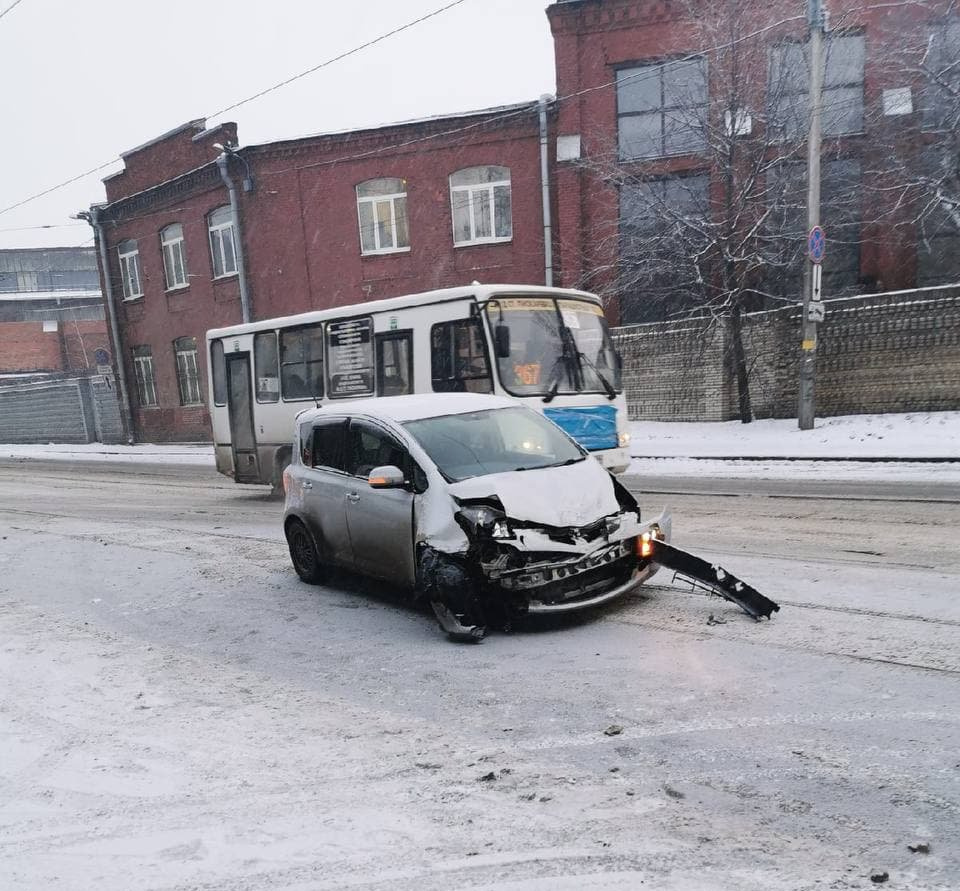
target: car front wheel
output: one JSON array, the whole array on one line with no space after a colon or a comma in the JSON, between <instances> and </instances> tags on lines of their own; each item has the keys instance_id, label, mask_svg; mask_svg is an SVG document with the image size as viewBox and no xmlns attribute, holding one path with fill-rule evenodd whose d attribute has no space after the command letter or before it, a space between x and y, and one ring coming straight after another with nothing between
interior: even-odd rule
<instances>
[{"instance_id":1,"label":"car front wheel","mask_svg":"<svg viewBox=\"0 0 960 891\"><path fill-rule=\"evenodd\" d=\"M324 581L325 575L324 568L319 558L314 540L306 526L300 520L293 520L287 525L286 536L293 567L302 581L312 584L318 584Z\"/></svg>"}]
</instances>

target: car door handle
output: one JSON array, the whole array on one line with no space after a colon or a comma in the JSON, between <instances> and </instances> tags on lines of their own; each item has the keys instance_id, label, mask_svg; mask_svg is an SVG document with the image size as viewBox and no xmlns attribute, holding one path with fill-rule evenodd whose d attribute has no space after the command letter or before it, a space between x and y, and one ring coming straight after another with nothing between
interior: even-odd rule
<instances>
[{"instance_id":1,"label":"car door handle","mask_svg":"<svg viewBox=\"0 0 960 891\"><path fill-rule=\"evenodd\" d=\"M346 494L346 499L351 502L355 503L360 501L360 497L358 493L354 492Z\"/></svg>"},{"instance_id":2,"label":"car door handle","mask_svg":"<svg viewBox=\"0 0 960 891\"><path fill-rule=\"evenodd\" d=\"M312 482L306 481L305 480L302 484L302 488L306 490L312 490L313 486Z\"/></svg>"}]
</instances>

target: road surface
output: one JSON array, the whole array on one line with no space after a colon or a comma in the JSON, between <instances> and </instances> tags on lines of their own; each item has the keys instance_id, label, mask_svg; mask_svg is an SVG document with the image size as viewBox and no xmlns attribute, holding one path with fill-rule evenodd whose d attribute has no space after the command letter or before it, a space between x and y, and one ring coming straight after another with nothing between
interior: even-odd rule
<instances>
[{"instance_id":1,"label":"road surface","mask_svg":"<svg viewBox=\"0 0 960 891\"><path fill-rule=\"evenodd\" d=\"M0 887L14 889L479 889L494 891L652 888L703 891L879 887L921 889L960 888L960 556L960 508L956 494L923 486L763 484L707 480L630 480L648 513L670 504L677 544L720 561L783 605L771 622L755 623L728 603L687 591L662 572L641 594L595 614L492 635L479 646L449 645L429 618L383 587L343 576L324 589L302 585L290 569L278 525L280 506L261 489L236 487L203 467L3 461L0 474Z\"/></svg>"}]
</instances>

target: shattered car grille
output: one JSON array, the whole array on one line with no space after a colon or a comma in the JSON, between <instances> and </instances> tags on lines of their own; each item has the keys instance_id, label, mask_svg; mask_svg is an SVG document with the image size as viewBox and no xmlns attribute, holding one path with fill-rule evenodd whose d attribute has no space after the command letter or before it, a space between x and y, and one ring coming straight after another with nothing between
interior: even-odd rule
<instances>
[{"instance_id":1,"label":"shattered car grille","mask_svg":"<svg viewBox=\"0 0 960 891\"><path fill-rule=\"evenodd\" d=\"M632 540L624 540L595 550L586 556L570 559L537 563L503 573L499 579L500 584L507 590L523 590L541 587L566 580L574 580L572 587L577 588L583 580L581 576L599 569L612 566L628 556L632 564Z\"/></svg>"}]
</instances>

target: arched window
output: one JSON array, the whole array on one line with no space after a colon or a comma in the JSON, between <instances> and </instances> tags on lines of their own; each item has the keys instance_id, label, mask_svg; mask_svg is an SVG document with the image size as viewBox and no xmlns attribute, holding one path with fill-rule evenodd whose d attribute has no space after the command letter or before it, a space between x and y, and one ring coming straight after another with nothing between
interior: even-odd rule
<instances>
[{"instance_id":1,"label":"arched window","mask_svg":"<svg viewBox=\"0 0 960 891\"><path fill-rule=\"evenodd\" d=\"M141 281L138 245L137 240L129 239L121 242L117 248L118 253L123 294L124 299L132 299L143 296Z\"/></svg>"},{"instance_id":2,"label":"arched window","mask_svg":"<svg viewBox=\"0 0 960 891\"><path fill-rule=\"evenodd\" d=\"M180 404L184 406L201 404L202 400L197 359L196 340L192 337L180 337L173 342L180 399Z\"/></svg>"},{"instance_id":3,"label":"arched window","mask_svg":"<svg viewBox=\"0 0 960 891\"><path fill-rule=\"evenodd\" d=\"M232 209L228 204L215 210L208 215L208 226L213 272L215 278L237 274L237 264L234 221Z\"/></svg>"},{"instance_id":4,"label":"arched window","mask_svg":"<svg viewBox=\"0 0 960 891\"><path fill-rule=\"evenodd\" d=\"M360 183L356 188L362 254L386 253L409 250L409 240L407 210L407 180L399 178L379 178Z\"/></svg>"},{"instance_id":5,"label":"arched window","mask_svg":"<svg viewBox=\"0 0 960 891\"><path fill-rule=\"evenodd\" d=\"M460 245L489 243L510 240L512 236L512 210L510 172L509 168L497 166L481 166L459 170L450 176L451 202L455 244Z\"/></svg>"},{"instance_id":6,"label":"arched window","mask_svg":"<svg viewBox=\"0 0 960 891\"><path fill-rule=\"evenodd\" d=\"M161 230L161 242L167 291L187 286L188 278L182 225L177 223L168 226Z\"/></svg>"}]
</instances>

